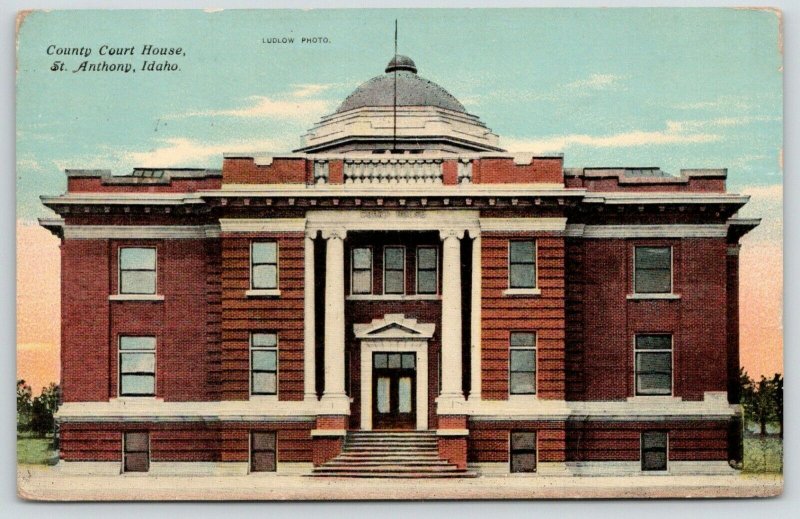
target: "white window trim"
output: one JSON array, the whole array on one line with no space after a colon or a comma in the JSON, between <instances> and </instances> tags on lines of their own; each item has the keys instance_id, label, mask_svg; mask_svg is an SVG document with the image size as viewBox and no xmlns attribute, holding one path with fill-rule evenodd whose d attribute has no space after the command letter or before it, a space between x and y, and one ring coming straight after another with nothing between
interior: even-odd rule
<instances>
[{"instance_id":1,"label":"white window trim","mask_svg":"<svg viewBox=\"0 0 800 519\"><path fill-rule=\"evenodd\" d=\"M249 270L250 276L249 288L246 292L246 297L263 296L273 296L280 295L280 275L280 260L279 256L280 250L280 246L277 239L268 239L254 239L250 241L249 250ZM253 283L254 279L253 272L253 245L256 243L275 243L275 288L270 289L258 288L254 288Z\"/></svg>"},{"instance_id":2,"label":"white window trim","mask_svg":"<svg viewBox=\"0 0 800 519\"><path fill-rule=\"evenodd\" d=\"M416 247L415 270L415 294L419 296L439 296L440 292L439 288L440 274L439 262L440 256L438 247L431 245L419 245ZM421 249L432 249L435 253L435 292L421 294L419 288L419 276L420 268L419 253Z\"/></svg>"},{"instance_id":3,"label":"white window trim","mask_svg":"<svg viewBox=\"0 0 800 519\"><path fill-rule=\"evenodd\" d=\"M532 398L538 395L539 384L538 377L539 373L538 356L538 342L539 336L535 331L511 330L509 334L508 381L508 394L510 398L518 399L519 397L523 398ZM511 363L511 351L516 350L534 350L534 387L535 389L533 393L512 393L511 384L511 376L512 372ZM534 335L534 343L533 347L515 347L511 346L511 335L515 333L530 333Z\"/></svg>"},{"instance_id":4,"label":"white window trim","mask_svg":"<svg viewBox=\"0 0 800 519\"><path fill-rule=\"evenodd\" d=\"M370 245L355 245L350 250L350 296L365 296L374 295L374 248ZM354 268L354 253L356 249L368 249L370 252L370 290L366 293L354 293L353 288L355 266ZM364 270L363 268L358 270Z\"/></svg>"},{"instance_id":5,"label":"white window trim","mask_svg":"<svg viewBox=\"0 0 800 519\"><path fill-rule=\"evenodd\" d=\"M509 296L526 296L541 295L541 290L539 285L538 272L539 263L538 258L538 240L532 237L530 238L512 238L508 240L507 251L507 287L502 294ZM512 263L511 258L511 247L513 242L529 242L533 242L534 249L533 253L534 261L533 265L534 269L534 287L522 288L516 288L511 286L511 279L512 275L511 270Z\"/></svg>"},{"instance_id":6,"label":"white window trim","mask_svg":"<svg viewBox=\"0 0 800 519\"><path fill-rule=\"evenodd\" d=\"M158 247L146 245L141 246L135 245L120 245L117 249L117 294L110 295L109 300L117 300L121 301L128 300L140 300L144 301L153 300L163 300L164 296L158 294L159 285L158 280ZM151 249L155 251L154 267L153 271L155 276L154 283L154 290L152 294L126 293L122 291L121 280L122 276L121 253L122 249Z\"/></svg>"},{"instance_id":7,"label":"white window trim","mask_svg":"<svg viewBox=\"0 0 800 519\"><path fill-rule=\"evenodd\" d=\"M407 274L407 267L406 263L407 259L406 253L407 253L405 245L384 245L382 249L382 258L383 262L382 267L382 294L385 296L402 296L407 294L406 286ZM386 293L386 274L387 270L386 265L386 253L387 249L393 249L391 248L401 249L403 253L403 290L399 293Z\"/></svg>"},{"instance_id":8,"label":"white window trim","mask_svg":"<svg viewBox=\"0 0 800 519\"><path fill-rule=\"evenodd\" d=\"M117 398L123 400L129 399L138 401L145 399L155 400L158 394L158 337L153 335L118 334L117 339ZM123 351L121 347L121 339L124 337L144 337L153 338L155 342L155 348L152 350L123 350L127 353L148 353L152 352L154 358L153 381L153 395L122 395L122 357Z\"/></svg>"},{"instance_id":9,"label":"white window trim","mask_svg":"<svg viewBox=\"0 0 800 519\"><path fill-rule=\"evenodd\" d=\"M633 398L642 399L655 399L660 398L664 399L673 398L675 394L675 338L673 333L665 332L643 332L641 333L634 333L633 340ZM671 342L671 346L669 351L671 363L670 362L671 371L670 394L638 394L637 368L636 359L637 353L636 340L637 336L647 336L649 335L669 335ZM644 352L653 352L662 353L668 351L663 349L657 350L640 350Z\"/></svg>"},{"instance_id":10,"label":"white window trim","mask_svg":"<svg viewBox=\"0 0 800 519\"><path fill-rule=\"evenodd\" d=\"M248 369L248 391L249 399L257 401L259 400L268 401L277 401L279 393L279 345L280 345L278 333L269 331L254 331L249 333ZM253 334L271 334L275 336L275 347L257 347L254 351L268 351L274 349L276 360L275 375L276 379L275 388L275 393L253 393L253 367L252 363L253 355Z\"/></svg>"},{"instance_id":11,"label":"white window trim","mask_svg":"<svg viewBox=\"0 0 800 519\"><path fill-rule=\"evenodd\" d=\"M639 471L643 474L665 474L669 473L670 461L670 436L669 431L657 430L644 430L640 432L640 448ZM662 432L666 435L665 464L665 468L660 470L645 470L642 468L644 457L644 448L643 435L647 432Z\"/></svg>"},{"instance_id":12,"label":"white window trim","mask_svg":"<svg viewBox=\"0 0 800 519\"><path fill-rule=\"evenodd\" d=\"M674 275L675 271L674 260L674 246L670 245L633 245L633 255L632 260L633 264L632 275L632 292L628 294L627 299L632 300L663 299L667 300L672 299L680 299L680 295L674 293ZM641 292L636 291L636 248L670 248L670 288L669 292L659 292L655 293Z\"/></svg>"}]
</instances>

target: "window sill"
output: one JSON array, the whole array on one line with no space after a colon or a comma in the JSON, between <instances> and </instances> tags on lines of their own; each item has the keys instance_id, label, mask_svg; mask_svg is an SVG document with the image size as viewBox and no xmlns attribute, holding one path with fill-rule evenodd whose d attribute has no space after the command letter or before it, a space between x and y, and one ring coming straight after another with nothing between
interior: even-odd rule
<instances>
[{"instance_id":1,"label":"window sill","mask_svg":"<svg viewBox=\"0 0 800 519\"><path fill-rule=\"evenodd\" d=\"M640 402L644 402L653 403L653 402L662 403L681 402L683 398L672 395L638 395L627 398L627 402L634 403Z\"/></svg>"},{"instance_id":2,"label":"window sill","mask_svg":"<svg viewBox=\"0 0 800 519\"><path fill-rule=\"evenodd\" d=\"M164 301L165 298L164 295L154 294L113 294L109 296L109 301L148 301L157 302Z\"/></svg>"},{"instance_id":3,"label":"window sill","mask_svg":"<svg viewBox=\"0 0 800 519\"><path fill-rule=\"evenodd\" d=\"M279 297L281 293L279 289L250 289L245 292L245 297L251 298L266 297Z\"/></svg>"},{"instance_id":4,"label":"window sill","mask_svg":"<svg viewBox=\"0 0 800 519\"><path fill-rule=\"evenodd\" d=\"M506 296L516 297L523 296L537 296L541 295L541 289L537 288L527 288L523 289L519 288L510 288L503 291L503 295Z\"/></svg>"},{"instance_id":5,"label":"window sill","mask_svg":"<svg viewBox=\"0 0 800 519\"><path fill-rule=\"evenodd\" d=\"M255 402L278 402L278 394L252 394L249 396L249 400Z\"/></svg>"},{"instance_id":6,"label":"window sill","mask_svg":"<svg viewBox=\"0 0 800 519\"><path fill-rule=\"evenodd\" d=\"M357 294L346 296L346 300L353 301L421 301L437 301L442 298L436 294Z\"/></svg>"},{"instance_id":7,"label":"window sill","mask_svg":"<svg viewBox=\"0 0 800 519\"><path fill-rule=\"evenodd\" d=\"M627 297L628 300L677 300L681 298L681 294L669 293L636 293L632 294L628 294Z\"/></svg>"},{"instance_id":8,"label":"window sill","mask_svg":"<svg viewBox=\"0 0 800 519\"><path fill-rule=\"evenodd\" d=\"M160 403L164 402L163 398L154 396L118 396L109 400L109 403L113 404L124 405L131 404Z\"/></svg>"}]
</instances>

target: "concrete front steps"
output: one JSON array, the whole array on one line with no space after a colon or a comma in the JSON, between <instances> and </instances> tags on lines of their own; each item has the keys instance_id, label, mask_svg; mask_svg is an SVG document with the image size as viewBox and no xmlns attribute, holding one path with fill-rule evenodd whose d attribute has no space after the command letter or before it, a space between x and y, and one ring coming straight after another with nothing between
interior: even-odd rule
<instances>
[{"instance_id":1,"label":"concrete front steps","mask_svg":"<svg viewBox=\"0 0 800 519\"><path fill-rule=\"evenodd\" d=\"M312 476L331 477L383 478L447 478L476 477L476 473L461 469L455 465L439 458L437 437L435 431L358 431L348 433L342 452L337 457L314 469Z\"/></svg>"}]
</instances>

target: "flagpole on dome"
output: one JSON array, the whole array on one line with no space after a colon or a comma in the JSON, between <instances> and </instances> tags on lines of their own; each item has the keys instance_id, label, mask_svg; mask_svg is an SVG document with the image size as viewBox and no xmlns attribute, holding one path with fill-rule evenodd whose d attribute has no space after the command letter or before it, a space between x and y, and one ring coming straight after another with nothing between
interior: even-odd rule
<instances>
[{"instance_id":1,"label":"flagpole on dome","mask_svg":"<svg viewBox=\"0 0 800 519\"><path fill-rule=\"evenodd\" d=\"M397 67L395 67L393 72L394 80L393 112L393 152L396 152L397 148L397 98ZM395 22L394 43L394 58L395 64L397 63L398 49L398 22L396 18Z\"/></svg>"}]
</instances>

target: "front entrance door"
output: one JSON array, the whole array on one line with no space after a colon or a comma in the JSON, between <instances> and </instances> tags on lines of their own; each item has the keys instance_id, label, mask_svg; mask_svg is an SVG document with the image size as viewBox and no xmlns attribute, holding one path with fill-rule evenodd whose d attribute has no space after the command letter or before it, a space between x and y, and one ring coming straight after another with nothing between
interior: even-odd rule
<instances>
[{"instance_id":1,"label":"front entrance door","mask_svg":"<svg viewBox=\"0 0 800 519\"><path fill-rule=\"evenodd\" d=\"M416 353L394 353L374 352L372 360L373 372L373 385L372 389L373 401L373 429L415 429L416 423Z\"/></svg>"}]
</instances>

